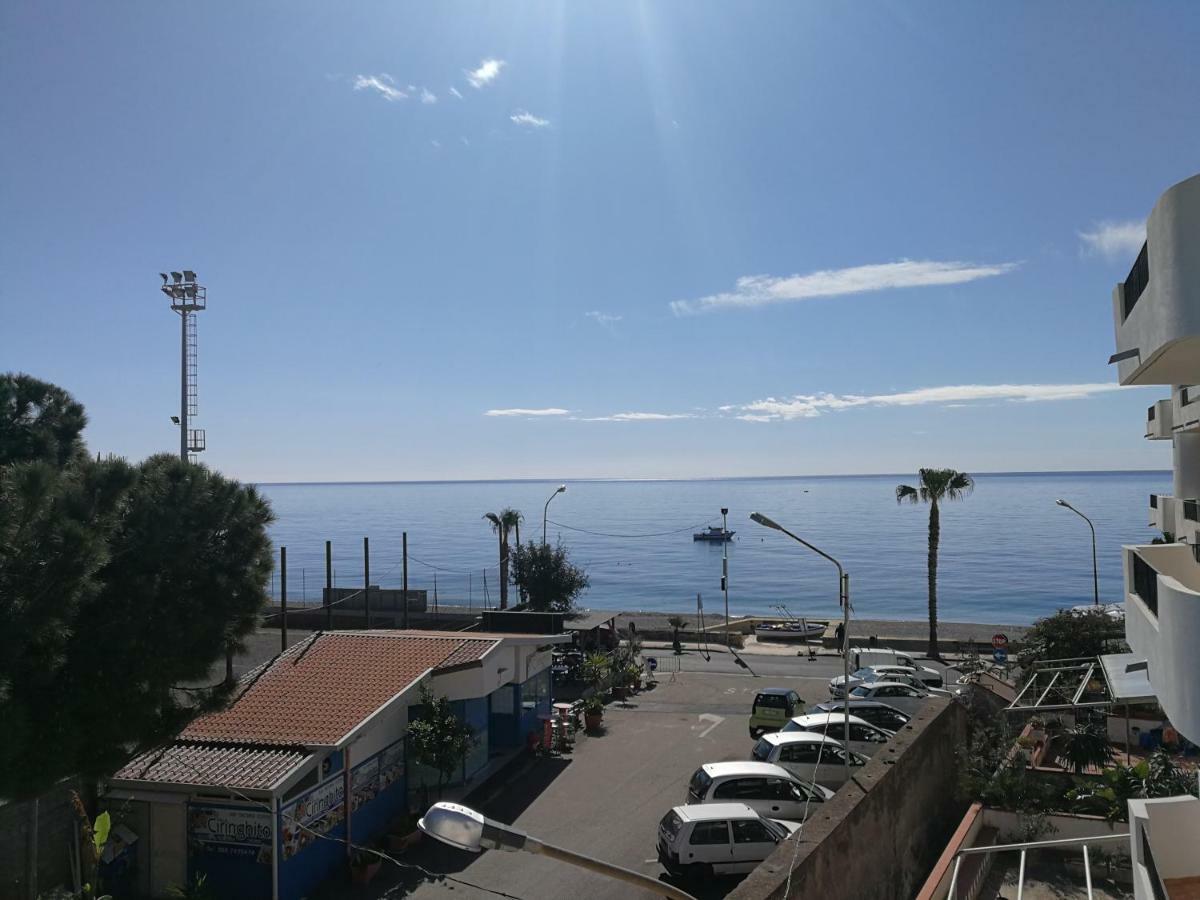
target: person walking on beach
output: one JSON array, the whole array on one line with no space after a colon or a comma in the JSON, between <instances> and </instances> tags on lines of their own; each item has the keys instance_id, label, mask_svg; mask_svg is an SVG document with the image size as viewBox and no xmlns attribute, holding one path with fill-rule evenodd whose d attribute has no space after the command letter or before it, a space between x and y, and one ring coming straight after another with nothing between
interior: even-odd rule
<instances>
[{"instance_id":1,"label":"person walking on beach","mask_svg":"<svg viewBox=\"0 0 1200 900\"><path fill-rule=\"evenodd\" d=\"M845 634L844 623L838 623L835 630L835 640L837 647L840 652L845 652L845 646L844 642Z\"/></svg>"}]
</instances>

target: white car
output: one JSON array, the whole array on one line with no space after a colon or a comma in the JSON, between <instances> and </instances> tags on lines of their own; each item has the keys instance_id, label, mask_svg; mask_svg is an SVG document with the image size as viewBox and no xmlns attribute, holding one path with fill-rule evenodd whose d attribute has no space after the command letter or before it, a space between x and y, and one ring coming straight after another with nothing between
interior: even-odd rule
<instances>
[{"instance_id":1,"label":"white car","mask_svg":"<svg viewBox=\"0 0 1200 900\"><path fill-rule=\"evenodd\" d=\"M860 718L887 731L897 732L910 721L911 715L881 701L866 701L855 698L852 702L852 715ZM825 701L809 707L808 714L835 712L844 709L846 701L842 699Z\"/></svg>"},{"instance_id":2,"label":"white car","mask_svg":"<svg viewBox=\"0 0 1200 900\"><path fill-rule=\"evenodd\" d=\"M745 803L714 803L679 806L669 811L658 824L657 853L660 862L671 875L703 879L718 874L748 873L773 852L778 844L798 828L799 823L763 818Z\"/></svg>"},{"instance_id":3,"label":"white car","mask_svg":"<svg viewBox=\"0 0 1200 900\"><path fill-rule=\"evenodd\" d=\"M852 687L862 683L883 680L891 680L912 684L923 689L942 688L944 678L935 670L928 667L917 668L899 665L876 665L858 669L849 676L849 683ZM844 697L843 686L846 680L845 676L837 676L829 681L829 690L832 697L839 698Z\"/></svg>"},{"instance_id":4,"label":"white car","mask_svg":"<svg viewBox=\"0 0 1200 900\"><path fill-rule=\"evenodd\" d=\"M778 765L805 781L814 781L823 786L835 788L846 781L846 762L848 753L851 773L868 762L867 758L855 752L846 750L840 742L830 737L809 732L779 732L762 736L751 753L754 760Z\"/></svg>"},{"instance_id":5,"label":"white car","mask_svg":"<svg viewBox=\"0 0 1200 900\"><path fill-rule=\"evenodd\" d=\"M880 700L896 706L902 710L907 710L913 704L929 696L929 692L921 689L909 683L890 680L882 680L873 682L861 684L851 689L852 707L854 699L869 700Z\"/></svg>"},{"instance_id":6,"label":"white car","mask_svg":"<svg viewBox=\"0 0 1200 900\"><path fill-rule=\"evenodd\" d=\"M727 802L744 803L765 817L803 821L814 807L833 796L833 792L826 788L803 781L779 766L760 762L722 762L705 764L696 770L689 783L687 804Z\"/></svg>"},{"instance_id":7,"label":"white car","mask_svg":"<svg viewBox=\"0 0 1200 900\"><path fill-rule=\"evenodd\" d=\"M782 729L782 733L807 732L825 735L836 739L851 750L871 756L894 735L894 732L880 728L854 715L852 703L849 719L849 740L846 735L847 716L844 711L835 713L831 712L813 714L795 717Z\"/></svg>"}]
</instances>

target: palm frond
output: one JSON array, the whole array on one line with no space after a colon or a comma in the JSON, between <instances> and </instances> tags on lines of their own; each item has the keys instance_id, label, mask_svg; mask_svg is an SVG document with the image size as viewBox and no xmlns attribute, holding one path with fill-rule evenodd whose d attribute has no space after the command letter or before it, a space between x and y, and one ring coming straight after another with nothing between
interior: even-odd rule
<instances>
[{"instance_id":1,"label":"palm frond","mask_svg":"<svg viewBox=\"0 0 1200 900\"><path fill-rule=\"evenodd\" d=\"M494 513L485 513L482 518L490 522L494 532L501 530L501 518Z\"/></svg>"},{"instance_id":2,"label":"palm frond","mask_svg":"<svg viewBox=\"0 0 1200 900\"><path fill-rule=\"evenodd\" d=\"M914 503L919 502L921 498L919 492L914 488L908 485L899 485L895 490L897 503L902 503L906 501Z\"/></svg>"}]
</instances>

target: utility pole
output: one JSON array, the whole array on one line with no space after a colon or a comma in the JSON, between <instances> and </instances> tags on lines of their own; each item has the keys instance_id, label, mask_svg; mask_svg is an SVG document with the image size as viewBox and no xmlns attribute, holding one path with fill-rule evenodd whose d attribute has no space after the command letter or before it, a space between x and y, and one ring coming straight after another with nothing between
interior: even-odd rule
<instances>
[{"instance_id":1,"label":"utility pole","mask_svg":"<svg viewBox=\"0 0 1200 900\"><path fill-rule=\"evenodd\" d=\"M325 545L326 589L323 597L326 608L326 630L331 629L332 625L332 614L333 586L331 541L326 540Z\"/></svg>"},{"instance_id":2,"label":"utility pole","mask_svg":"<svg viewBox=\"0 0 1200 900\"><path fill-rule=\"evenodd\" d=\"M722 542L723 549L721 587L724 594L725 614L725 642L728 649L730 645L730 633L728 579L728 556L727 551L729 542L728 537L727 520L728 508L721 508L723 537Z\"/></svg>"},{"instance_id":3,"label":"utility pole","mask_svg":"<svg viewBox=\"0 0 1200 900\"><path fill-rule=\"evenodd\" d=\"M281 601L281 652L285 652L288 647L287 632L287 558L286 547L280 547Z\"/></svg>"},{"instance_id":4,"label":"utility pole","mask_svg":"<svg viewBox=\"0 0 1200 900\"><path fill-rule=\"evenodd\" d=\"M371 614L369 602L369 538L364 536L363 543L364 588L364 607L365 613L366 629L370 631L371 625Z\"/></svg>"},{"instance_id":5,"label":"utility pole","mask_svg":"<svg viewBox=\"0 0 1200 900\"><path fill-rule=\"evenodd\" d=\"M402 602L403 606L402 625L403 629L408 629L409 625L408 590L408 565L407 542L407 533L405 530L402 534Z\"/></svg>"},{"instance_id":6,"label":"utility pole","mask_svg":"<svg viewBox=\"0 0 1200 900\"><path fill-rule=\"evenodd\" d=\"M190 270L183 270L160 274L163 282L159 290L171 300L171 309L180 315L181 326L180 365L180 412L178 417L172 417L180 430L180 457L185 463L196 454L205 450L205 433L203 429L189 429L190 420L197 415L197 344L196 313L206 309L206 288L198 284L196 273Z\"/></svg>"}]
</instances>

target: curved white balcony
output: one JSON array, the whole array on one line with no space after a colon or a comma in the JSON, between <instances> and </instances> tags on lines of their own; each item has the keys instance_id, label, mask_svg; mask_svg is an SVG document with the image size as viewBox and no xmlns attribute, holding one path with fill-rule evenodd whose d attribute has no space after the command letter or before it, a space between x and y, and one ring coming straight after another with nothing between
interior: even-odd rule
<instances>
[{"instance_id":1,"label":"curved white balcony","mask_svg":"<svg viewBox=\"0 0 1200 900\"><path fill-rule=\"evenodd\" d=\"M1117 362L1120 384L1192 384L1200 381L1200 256L1195 249L1200 240L1200 175L1172 186L1160 197L1147 221L1147 242L1124 282L1117 285L1112 295L1117 350L1112 361Z\"/></svg>"},{"instance_id":2,"label":"curved white balcony","mask_svg":"<svg viewBox=\"0 0 1200 900\"><path fill-rule=\"evenodd\" d=\"M1157 545L1127 546L1123 548L1126 586L1126 639L1134 652L1148 661L1148 675L1161 705L1175 727L1191 741L1200 740L1200 679L1196 675L1196 656L1200 641L1200 568L1191 545L1177 543Z\"/></svg>"},{"instance_id":3,"label":"curved white balcony","mask_svg":"<svg viewBox=\"0 0 1200 900\"><path fill-rule=\"evenodd\" d=\"M1171 439L1173 432L1173 415L1174 405L1172 399L1158 401L1148 408L1145 437L1151 440L1158 440ZM1200 415L1200 404L1196 404L1196 411Z\"/></svg>"}]
</instances>

